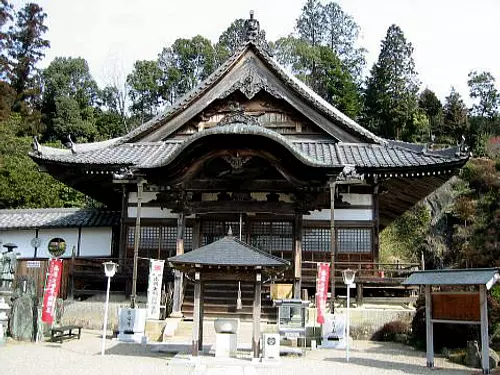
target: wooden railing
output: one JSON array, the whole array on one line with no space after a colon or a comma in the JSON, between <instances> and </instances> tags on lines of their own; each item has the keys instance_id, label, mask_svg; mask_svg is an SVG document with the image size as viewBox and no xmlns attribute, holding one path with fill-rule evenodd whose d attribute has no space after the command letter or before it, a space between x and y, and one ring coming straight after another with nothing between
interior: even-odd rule
<instances>
[{"instance_id":1,"label":"wooden railing","mask_svg":"<svg viewBox=\"0 0 500 375\"><path fill-rule=\"evenodd\" d=\"M398 263L360 262L347 262L343 261L334 263L334 274L336 282L342 282L342 270L349 269L356 271L356 282L361 283L396 284L399 284L404 280L414 271L419 270L421 264L417 263ZM303 280L307 282L315 281L318 262L304 261L302 264L302 270Z\"/></svg>"}]
</instances>

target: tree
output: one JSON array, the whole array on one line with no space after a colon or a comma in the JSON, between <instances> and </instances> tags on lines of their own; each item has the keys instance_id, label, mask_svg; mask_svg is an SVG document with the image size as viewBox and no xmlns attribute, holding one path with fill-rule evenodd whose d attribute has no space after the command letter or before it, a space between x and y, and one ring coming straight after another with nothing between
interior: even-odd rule
<instances>
[{"instance_id":1,"label":"tree","mask_svg":"<svg viewBox=\"0 0 500 375\"><path fill-rule=\"evenodd\" d=\"M31 148L31 137L17 137L18 129L23 126L20 114L13 114L10 118L0 123L0 167L0 208L18 208L63 207L83 206L86 198L80 193L56 180L47 173L41 173L34 162L29 158L28 153Z\"/></svg>"},{"instance_id":2,"label":"tree","mask_svg":"<svg viewBox=\"0 0 500 375\"><path fill-rule=\"evenodd\" d=\"M443 130L444 136L450 137L453 142L459 141L462 136L465 135L468 127L467 109L459 93L452 87L450 93L445 100L444 109Z\"/></svg>"},{"instance_id":3,"label":"tree","mask_svg":"<svg viewBox=\"0 0 500 375\"><path fill-rule=\"evenodd\" d=\"M98 103L100 93L97 84L91 75L86 60L82 58L62 57L56 57L43 72L43 84L44 88L42 104L42 112L44 120L48 127L44 139L54 140L66 138L70 134L76 140L80 141L84 140L91 141L95 140L98 135L98 130L95 125L95 118L94 113Z\"/></svg>"},{"instance_id":4,"label":"tree","mask_svg":"<svg viewBox=\"0 0 500 375\"><path fill-rule=\"evenodd\" d=\"M296 24L296 28L301 39L306 41L313 46L317 46L321 44L323 40L325 29L325 20L324 6L317 0L307 0L305 5L303 6L301 14L297 20Z\"/></svg>"},{"instance_id":5,"label":"tree","mask_svg":"<svg viewBox=\"0 0 500 375\"><path fill-rule=\"evenodd\" d=\"M366 64L365 55L366 49L356 47L360 29L352 17L343 11L339 4L331 2L324 6L324 34L325 44L334 51L339 58L344 63L351 74L357 82L361 82L362 72Z\"/></svg>"},{"instance_id":6,"label":"tree","mask_svg":"<svg viewBox=\"0 0 500 375\"><path fill-rule=\"evenodd\" d=\"M472 106L472 114L489 119L495 118L498 114L498 108L500 96L495 86L495 79L490 72L483 72L479 73L476 71L471 71L468 76L468 84L470 92L470 97L478 102Z\"/></svg>"},{"instance_id":7,"label":"tree","mask_svg":"<svg viewBox=\"0 0 500 375\"><path fill-rule=\"evenodd\" d=\"M138 118L141 123L150 119L157 113L158 108L161 103L161 87L162 71L158 66L156 61L141 60L134 62L134 70L127 77L127 82L132 103L130 110Z\"/></svg>"},{"instance_id":8,"label":"tree","mask_svg":"<svg viewBox=\"0 0 500 375\"><path fill-rule=\"evenodd\" d=\"M400 139L406 127L411 126L417 106L417 94L419 84L412 55L413 47L406 39L401 29L395 25L390 25L385 38L382 42L381 49L377 62L372 67L365 92L365 107L364 122L368 128L383 137ZM412 136L408 132L404 132L408 136Z\"/></svg>"},{"instance_id":9,"label":"tree","mask_svg":"<svg viewBox=\"0 0 500 375\"><path fill-rule=\"evenodd\" d=\"M294 75L305 83L319 95L350 117L355 118L358 114L361 108L360 97L357 86L349 72L345 66L340 60L333 50L326 46L314 46L302 39L291 36L279 39L275 44L275 47L279 61L292 71Z\"/></svg>"},{"instance_id":10,"label":"tree","mask_svg":"<svg viewBox=\"0 0 500 375\"><path fill-rule=\"evenodd\" d=\"M105 73L106 86L101 92L103 104L113 115L114 121L119 116L123 129L127 134L129 131L127 113L129 88L126 82L126 76L124 72L123 65L119 63L119 59L111 59L108 64Z\"/></svg>"},{"instance_id":11,"label":"tree","mask_svg":"<svg viewBox=\"0 0 500 375\"><path fill-rule=\"evenodd\" d=\"M7 50L9 42L9 34L3 30L13 19L13 6L6 0L0 0L0 79L4 80L7 78L7 74L9 70L9 60L7 54L4 52Z\"/></svg>"},{"instance_id":12,"label":"tree","mask_svg":"<svg viewBox=\"0 0 500 375\"><path fill-rule=\"evenodd\" d=\"M427 88L423 90L419 97L418 104L420 108L426 115L429 121L430 128L430 132L435 135L441 135L442 131L443 112L443 108L442 104L433 91Z\"/></svg>"},{"instance_id":13,"label":"tree","mask_svg":"<svg viewBox=\"0 0 500 375\"><path fill-rule=\"evenodd\" d=\"M171 47L163 49L158 58L158 67L162 70L161 85L161 91L163 100L170 104L179 97L192 89L198 84L205 79L216 69L217 63L217 58L216 51L209 40L199 35L189 39L178 39L173 43Z\"/></svg>"},{"instance_id":14,"label":"tree","mask_svg":"<svg viewBox=\"0 0 500 375\"><path fill-rule=\"evenodd\" d=\"M15 110L19 111L23 110L22 105L29 105L32 100L39 95L39 89L36 84L37 74L36 64L44 57L44 50L50 46L50 42L42 37L48 29L44 23L47 15L40 6L34 3L27 3L17 14L15 26L9 31L9 46L8 51L12 66L11 73L11 85L17 93L16 103L14 105Z\"/></svg>"},{"instance_id":15,"label":"tree","mask_svg":"<svg viewBox=\"0 0 500 375\"><path fill-rule=\"evenodd\" d=\"M218 65L219 65L236 52L237 49L243 44L246 39L245 20L243 19L237 19L232 22L230 26L221 34L215 47L217 53ZM266 40L265 31L260 30L259 35L257 38L257 43L265 44Z\"/></svg>"}]
</instances>

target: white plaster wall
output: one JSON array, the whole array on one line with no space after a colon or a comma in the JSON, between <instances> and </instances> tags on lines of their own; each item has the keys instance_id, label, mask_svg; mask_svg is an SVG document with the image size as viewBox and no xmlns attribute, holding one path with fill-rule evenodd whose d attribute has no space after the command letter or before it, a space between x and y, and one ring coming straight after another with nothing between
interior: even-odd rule
<instances>
[{"instance_id":1,"label":"white plaster wall","mask_svg":"<svg viewBox=\"0 0 500 375\"><path fill-rule=\"evenodd\" d=\"M31 240L36 236L36 232L33 228L32 230L18 230L0 231L0 253L6 250L3 246L3 244L8 243L14 243L18 245L18 248L15 249L16 252L20 253L19 258L29 258L34 256L34 249L31 245Z\"/></svg>"},{"instance_id":2,"label":"white plaster wall","mask_svg":"<svg viewBox=\"0 0 500 375\"><path fill-rule=\"evenodd\" d=\"M141 207L141 218L177 218L179 214L172 213L170 209L162 209L159 207ZM137 207L128 207L128 217L135 218L137 214Z\"/></svg>"},{"instance_id":3,"label":"white plaster wall","mask_svg":"<svg viewBox=\"0 0 500 375\"><path fill-rule=\"evenodd\" d=\"M143 192L142 197L142 203L146 203L152 201L156 199L158 192ZM128 201L130 203L137 203L137 192L129 192L129 196Z\"/></svg>"},{"instance_id":4,"label":"white plaster wall","mask_svg":"<svg viewBox=\"0 0 500 375\"><path fill-rule=\"evenodd\" d=\"M371 209L335 209L334 214L334 221L371 221L373 218L373 213ZM303 218L305 220L330 220L331 216L330 209L324 209L320 211L316 210L312 211L310 215L304 215Z\"/></svg>"},{"instance_id":5,"label":"white plaster wall","mask_svg":"<svg viewBox=\"0 0 500 375\"><path fill-rule=\"evenodd\" d=\"M112 248L111 250L112 242L112 232L111 228L107 227L101 228L82 228L80 251L79 256L86 257L91 256L95 257L104 256L111 256Z\"/></svg>"},{"instance_id":6,"label":"white plaster wall","mask_svg":"<svg viewBox=\"0 0 500 375\"><path fill-rule=\"evenodd\" d=\"M58 229L39 229L39 237L42 241L41 245L38 249L37 257L42 258L49 258L50 256L47 246L50 240L54 238L61 238L65 240L66 244L66 251L61 257L71 257L71 252L74 245L77 250L78 244L78 228L62 228Z\"/></svg>"},{"instance_id":7,"label":"white plaster wall","mask_svg":"<svg viewBox=\"0 0 500 375\"><path fill-rule=\"evenodd\" d=\"M340 193L341 196L343 201L348 203L352 205L365 206L372 206L373 202L373 196L370 194L358 194L344 193Z\"/></svg>"}]
</instances>

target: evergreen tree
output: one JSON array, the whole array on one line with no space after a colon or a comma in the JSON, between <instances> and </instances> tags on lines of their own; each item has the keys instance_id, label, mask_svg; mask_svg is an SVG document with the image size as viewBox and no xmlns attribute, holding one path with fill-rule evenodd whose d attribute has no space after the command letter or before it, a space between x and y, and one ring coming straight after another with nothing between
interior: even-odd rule
<instances>
[{"instance_id":1,"label":"evergreen tree","mask_svg":"<svg viewBox=\"0 0 500 375\"><path fill-rule=\"evenodd\" d=\"M17 93L17 97L14 109L21 112L29 112L30 110L23 110L23 105L30 105L39 95L39 89L36 65L44 56L44 50L50 46L50 42L42 37L48 29L44 23L47 15L40 6L34 3L27 3L17 14L15 26L9 31L9 46L8 51L12 66L11 73L11 85Z\"/></svg>"},{"instance_id":2,"label":"evergreen tree","mask_svg":"<svg viewBox=\"0 0 500 375\"><path fill-rule=\"evenodd\" d=\"M329 47L323 46L313 46L304 40L290 36L288 37L279 39L275 44L275 48L277 52L278 61L287 67L296 76L327 101L352 118L355 118L359 113L361 108L360 97L357 86L349 72L336 54Z\"/></svg>"},{"instance_id":3,"label":"evergreen tree","mask_svg":"<svg viewBox=\"0 0 500 375\"><path fill-rule=\"evenodd\" d=\"M467 109L459 93L452 87L450 94L446 97L444 107L443 132L445 136L450 137L452 142L458 142L463 135L465 135L468 127L468 122Z\"/></svg>"},{"instance_id":4,"label":"evergreen tree","mask_svg":"<svg viewBox=\"0 0 500 375\"><path fill-rule=\"evenodd\" d=\"M163 49L158 58L158 68L162 71L161 84L161 92L163 100L170 104L179 97L192 89L198 84L209 76L217 68L217 57L216 50L208 39L199 35L189 39L178 39L173 43L171 47Z\"/></svg>"},{"instance_id":5,"label":"evergreen tree","mask_svg":"<svg viewBox=\"0 0 500 375\"><path fill-rule=\"evenodd\" d=\"M468 84L470 92L470 97L478 102L474 104L471 111L473 115L489 119L494 119L498 114L498 107L500 99L500 96L495 86L495 79L490 72L483 72L479 73L476 71L471 71L468 76Z\"/></svg>"},{"instance_id":6,"label":"evergreen tree","mask_svg":"<svg viewBox=\"0 0 500 375\"><path fill-rule=\"evenodd\" d=\"M0 0L0 79L4 81L7 77L9 69L9 60L6 52L8 45L9 38L9 34L5 30L10 22L13 20L13 6L6 0Z\"/></svg>"},{"instance_id":7,"label":"evergreen tree","mask_svg":"<svg viewBox=\"0 0 500 375\"><path fill-rule=\"evenodd\" d=\"M300 38L306 41L313 46L319 46L323 40L325 32L325 25L326 17L325 19L324 6L317 0L307 0L306 3L302 9L302 13L297 20L296 24L296 28Z\"/></svg>"},{"instance_id":8,"label":"evergreen tree","mask_svg":"<svg viewBox=\"0 0 500 375\"><path fill-rule=\"evenodd\" d=\"M395 25L391 25L387 32L386 38L382 41L381 50L377 61L372 68L367 83L365 94L365 107L364 122L367 127L382 137L400 139L404 133L406 137L412 137L411 132L406 132L405 128L413 126L414 115L417 109L417 94L419 85L412 55L413 47L406 39L401 29Z\"/></svg>"},{"instance_id":9,"label":"evergreen tree","mask_svg":"<svg viewBox=\"0 0 500 375\"><path fill-rule=\"evenodd\" d=\"M332 49L340 59L346 66L351 74L357 82L361 82L362 76L362 72L366 64L365 55L366 50L362 48L356 47L360 29L352 17L343 11L339 4L331 2L324 6L324 19L325 31L324 35L325 45Z\"/></svg>"},{"instance_id":10,"label":"evergreen tree","mask_svg":"<svg viewBox=\"0 0 500 375\"><path fill-rule=\"evenodd\" d=\"M246 39L245 20L243 19L237 19L232 22L230 26L221 34L215 47L217 54L218 65L219 65L236 52L237 49L243 44ZM260 30L259 36L257 38L257 42L264 45L266 44L266 38L264 30Z\"/></svg>"},{"instance_id":11,"label":"evergreen tree","mask_svg":"<svg viewBox=\"0 0 500 375\"><path fill-rule=\"evenodd\" d=\"M147 121L157 113L161 102L161 89L162 71L158 66L156 61L139 60L135 62L133 71L127 76L127 82L132 103L130 110L138 119L140 123Z\"/></svg>"},{"instance_id":12,"label":"evergreen tree","mask_svg":"<svg viewBox=\"0 0 500 375\"><path fill-rule=\"evenodd\" d=\"M427 88L420 94L418 102L420 109L424 111L429 121L430 128L430 132L434 135L441 136L442 134L443 108L442 104L433 91Z\"/></svg>"},{"instance_id":13,"label":"evergreen tree","mask_svg":"<svg viewBox=\"0 0 500 375\"><path fill-rule=\"evenodd\" d=\"M96 127L95 110L97 108L100 94L97 84L91 76L87 62L82 58L56 57L42 73L44 90L42 104L42 112L44 120L48 128L43 137L47 140L65 139L70 134L75 141L92 141L98 138L98 131Z\"/></svg>"}]
</instances>

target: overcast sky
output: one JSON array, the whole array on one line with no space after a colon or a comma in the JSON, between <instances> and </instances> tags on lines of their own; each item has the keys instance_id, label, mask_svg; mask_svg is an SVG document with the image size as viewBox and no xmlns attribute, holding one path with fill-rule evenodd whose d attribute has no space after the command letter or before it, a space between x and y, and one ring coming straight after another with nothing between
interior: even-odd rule
<instances>
[{"instance_id":1,"label":"overcast sky","mask_svg":"<svg viewBox=\"0 0 500 375\"><path fill-rule=\"evenodd\" d=\"M50 28L46 36L52 44L42 65L47 66L52 59L58 56L84 57L87 61L92 74L101 86L106 83L110 68L121 70L126 74L130 72L134 61L141 59L155 59L164 46L168 46L177 38L188 38L200 34L214 41L237 18L247 18L249 10L253 9L261 27L266 31L268 41L291 33L305 0L66 0L35 0L48 14L46 24ZM443 100L453 85L468 102L467 75L470 70L487 70L500 80L500 50L497 39L500 35L500 0L338 0L345 12L351 14L362 29L360 44L368 50L368 68L377 60L380 44L389 26L394 23L401 27L406 37L414 45L414 57L422 88L429 87ZM16 9L27 1L13 0Z\"/></svg>"}]
</instances>

